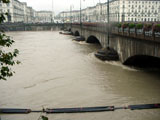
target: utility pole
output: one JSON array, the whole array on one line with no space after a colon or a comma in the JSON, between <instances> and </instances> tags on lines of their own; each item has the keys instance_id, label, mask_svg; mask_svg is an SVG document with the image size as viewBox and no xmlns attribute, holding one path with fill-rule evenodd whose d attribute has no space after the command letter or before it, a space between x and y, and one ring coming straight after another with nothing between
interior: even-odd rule
<instances>
[{"instance_id":1,"label":"utility pole","mask_svg":"<svg viewBox=\"0 0 160 120\"><path fill-rule=\"evenodd\" d=\"M72 6L70 4L70 24L73 24L72 23L72 18L71 14L72 10ZM72 26L73 25L71 25L71 26Z\"/></svg>"},{"instance_id":2,"label":"utility pole","mask_svg":"<svg viewBox=\"0 0 160 120\"><path fill-rule=\"evenodd\" d=\"M65 20L64 15L65 14L63 10L63 30L64 28L64 23L65 25L64 20L65 22L64 18Z\"/></svg>"},{"instance_id":3,"label":"utility pole","mask_svg":"<svg viewBox=\"0 0 160 120\"><path fill-rule=\"evenodd\" d=\"M65 18L64 14L65 14L63 10L63 24L65 20L65 19L64 16Z\"/></svg>"},{"instance_id":4,"label":"utility pole","mask_svg":"<svg viewBox=\"0 0 160 120\"><path fill-rule=\"evenodd\" d=\"M107 48L109 48L109 34L110 26L109 28L110 24L110 16L109 12L110 14L109 7L109 0L107 2L107 11L108 17L107 15L108 21L108 26L107 24L108 30L107 28L108 37L107 44Z\"/></svg>"},{"instance_id":5,"label":"utility pole","mask_svg":"<svg viewBox=\"0 0 160 120\"><path fill-rule=\"evenodd\" d=\"M118 6L118 24L120 21L120 6ZM118 5L120 5L120 0L118 0Z\"/></svg>"},{"instance_id":6,"label":"utility pole","mask_svg":"<svg viewBox=\"0 0 160 120\"><path fill-rule=\"evenodd\" d=\"M102 5L100 0L99 0L100 8L100 21L98 22L101 22L102 16Z\"/></svg>"},{"instance_id":7,"label":"utility pole","mask_svg":"<svg viewBox=\"0 0 160 120\"><path fill-rule=\"evenodd\" d=\"M52 16L51 14L52 19L51 17L51 23L53 23L53 0L52 1L52 14L51 12Z\"/></svg>"},{"instance_id":8,"label":"utility pole","mask_svg":"<svg viewBox=\"0 0 160 120\"><path fill-rule=\"evenodd\" d=\"M70 5L70 17L71 29L72 27L72 11L73 5Z\"/></svg>"},{"instance_id":9,"label":"utility pole","mask_svg":"<svg viewBox=\"0 0 160 120\"><path fill-rule=\"evenodd\" d=\"M82 23L81 16L82 18L81 13L82 15L81 10L81 0L80 1L80 23L81 35L82 37Z\"/></svg>"},{"instance_id":10,"label":"utility pole","mask_svg":"<svg viewBox=\"0 0 160 120\"><path fill-rule=\"evenodd\" d=\"M122 16L122 22L126 21L125 20L125 11L124 13L125 5L123 0L123 4L122 9L123 7Z\"/></svg>"}]
</instances>

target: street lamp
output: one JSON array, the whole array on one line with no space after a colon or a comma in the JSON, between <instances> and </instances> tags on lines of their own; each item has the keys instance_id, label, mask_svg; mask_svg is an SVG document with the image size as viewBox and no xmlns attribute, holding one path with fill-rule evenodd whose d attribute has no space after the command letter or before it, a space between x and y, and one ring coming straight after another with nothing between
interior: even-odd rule
<instances>
[{"instance_id":1,"label":"street lamp","mask_svg":"<svg viewBox=\"0 0 160 120\"><path fill-rule=\"evenodd\" d=\"M52 13L51 18L52 16L51 20L51 24L53 21L53 0L52 1L52 12L51 15Z\"/></svg>"},{"instance_id":2,"label":"street lamp","mask_svg":"<svg viewBox=\"0 0 160 120\"><path fill-rule=\"evenodd\" d=\"M108 17L107 15L108 22L108 26L107 24L108 30L107 28L108 37L107 44L107 48L109 48L109 32L110 28L109 27L110 21L109 16L110 18L109 11L110 13L109 8L109 0L107 2L107 11Z\"/></svg>"},{"instance_id":3,"label":"street lamp","mask_svg":"<svg viewBox=\"0 0 160 120\"><path fill-rule=\"evenodd\" d=\"M72 27L72 8L75 6L71 5L70 6L70 19L71 29Z\"/></svg>"},{"instance_id":4,"label":"street lamp","mask_svg":"<svg viewBox=\"0 0 160 120\"><path fill-rule=\"evenodd\" d=\"M81 0L80 1L80 24L81 34L82 36L82 27L81 14Z\"/></svg>"},{"instance_id":5,"label":"street lamp","mask_svg":"<svg viewBox=\"0 0 160 120\"><path fill-rule=\"evenodd\" d=\"M95 52L95 56L103 60L110 60L108 61L114 60L118 60L119 58L118 53L112 48L111 48L109 44L110 44L109 37L110 39L110 33L109 35L110 31L109 33L110 29L110 17L109 4L109 0L107 0L107 11L106 9L107 13L107 19L108 19L106 23L107 37L108 38L107 41L107 48L106 49L102 49L96 53Z\"/></svg>"}]
</instances>

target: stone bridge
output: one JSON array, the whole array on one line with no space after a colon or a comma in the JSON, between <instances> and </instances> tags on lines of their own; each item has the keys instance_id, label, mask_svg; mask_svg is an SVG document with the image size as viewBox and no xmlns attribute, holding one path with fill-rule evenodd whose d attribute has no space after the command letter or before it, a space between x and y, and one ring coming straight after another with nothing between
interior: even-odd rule
<instances>
[{"instance_id":1,"label":"stone bridge","mask_svg":"<svg viewBox=\"0 0 160 120\"><path fill-rule=\"evenodd\" d=\"M28 24L22 23L11 23L7 24L3 24L0 26L0 30L11 31L31 31L52 30L59 30L64 27L71 31L77 36L83 36L85 39L87 43L98 43L103 47L101 48L106 48L108 44L108 32L109 34L109 47L113 48L118 53L120 61L124 64L130 64L134 65L146 63L144 64L150 64L152 63L158 65L160 68L160 31L158 32L153 31L152 29L147 31L142 29L139 30L135 29L122 28L118 28L112 25L108 26L109 25L103 24L96 24L92 23L84 24L84 23L80 25L80 24L73 23L75 24L65 24L45 23L32 23ZM109 30L108 29L109 26Z\"/></svg>"},{"instance_id":2,"label":"stone bridge","mask_svg":"<svg viewBox=\"0 0 160 120\"><path fill-rule=\"evenodd\" d=\"M160 34L159 32L155 32L142 30L138 30L134 31L135 30L129 30L110 26L109 31L109 47L110 47L117 51L120 61L124 64L130 64L134 65L139 64L139 65L144 64L152 64L150 63L156 64L160 66ZM103 47L101 48L106 48L108 43L108 30L107 25L103 24L97 25L88 24L84 25L72 24L67 24L66 27L72 31L74 35L78 36L82 36L84 37L86 42L89 43L98 43Z\"/></svg>"}]
</instances>

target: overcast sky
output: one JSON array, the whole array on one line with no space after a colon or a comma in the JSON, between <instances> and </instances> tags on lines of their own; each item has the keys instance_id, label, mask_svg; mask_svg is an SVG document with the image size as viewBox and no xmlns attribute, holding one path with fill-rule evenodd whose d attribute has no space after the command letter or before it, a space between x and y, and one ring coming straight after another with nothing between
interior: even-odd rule
<instances>
[{"instance_id":1,"label":"overcast sky","mask_svg":"<svg viewBox=\"0 0 160 120\"><path fill-rule=\"evenodd\" d=\"M79 9L80 0L53 0L53 6L54 6L53 8L56 14L62 11L65 11L70 9L70 5L73 5L74 6L73 10L75 10ZM41 10L52 10L52 0L18 0L21 2L27 2L27 5L33 7L33 9L38 10L36 11ZM86 8L88 6L92 6L96 5L99 1L102 3L106 2L107 0L82 0L82 8Z\"/></svg>"}]
</instances>

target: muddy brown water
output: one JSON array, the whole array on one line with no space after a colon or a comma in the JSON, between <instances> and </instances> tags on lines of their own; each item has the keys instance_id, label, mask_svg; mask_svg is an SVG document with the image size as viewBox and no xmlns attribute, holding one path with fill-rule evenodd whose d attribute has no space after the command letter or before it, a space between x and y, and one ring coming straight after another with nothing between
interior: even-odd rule
<instances>
[{"instance_id":1,"label":"muddy brown water","mask_svg":"<svg viewBox=\"0 0 160 120\"><path fill-rule=\"evenodd\" d=\"M124 106L132 104L137 104L160 103L160 76L159 72L155 72L139 70L127 67L118 62L103 62L94 57L94 52L101 47L100 46L83 42L78 42L72 41L73 36L60 35L58 31L42 31L38 32L11 32L7 33L17 42L12 46L21 50L18 59L23 63L13 68L17 73L6 81L0 81L0 108L29 108L38 110L44 108L80 107L105 106L109 105ZM117 110L113 112L84 113L70 114L48 114L49 120L156 120L160 119L160 109L152 109L150 110L138 110L134 111L128 110ZM25 115L0 115L2 120L37 120L41 113L32 113Z\"/></svg>"}]
</instances>

